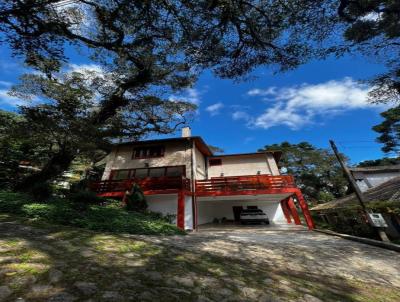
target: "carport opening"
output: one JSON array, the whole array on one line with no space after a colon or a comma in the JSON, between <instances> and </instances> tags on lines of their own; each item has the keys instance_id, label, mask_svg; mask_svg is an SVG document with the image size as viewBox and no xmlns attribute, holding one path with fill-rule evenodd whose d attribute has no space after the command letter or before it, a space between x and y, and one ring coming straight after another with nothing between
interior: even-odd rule
<instances>
[{"instance_id":1,"label":"carport opening","mask_svg":"<svg viewBox=\"0 0 400 302\"><path fill-rule=\"evenodd\" d=\"M198 225L211 224L231 224L240 225L242 222L240 218L240 215L243 210L245 211L250 210L249 212L258 210L261 212L266 214L270 223L275 224L286 224L287 222L282 210L280 203L281 199L288 196L275 195L273 196L262 195L264 196L256 195L258 196L243 196L217 197L202 197L198 198L197 203ZM267 224L266 220L260 222L260 224ZM255 220L252 222L258 224Z\"/></svg>"}]
</instances>

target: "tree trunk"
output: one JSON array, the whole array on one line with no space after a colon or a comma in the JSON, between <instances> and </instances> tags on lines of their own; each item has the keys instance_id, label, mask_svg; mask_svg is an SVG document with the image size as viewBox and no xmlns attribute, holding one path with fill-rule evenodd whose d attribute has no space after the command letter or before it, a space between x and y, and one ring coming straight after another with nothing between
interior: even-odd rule
<instances>
[{"instance_id":1,"label":"tree trunk","mask_svg":"<svg viewBox=\"0 0 400 302\"><path fill-rule=\"evenodd\" d=\"M15 189L19 191L28 191L36 184L50 181L61 175L61 174L68 169L71 163L76 157L76 150L71 150L61 149L60 151L54 154L40 172L35 173L29 176L24 179L20 183L16 185Z\"/></svg>"}]
</instances>

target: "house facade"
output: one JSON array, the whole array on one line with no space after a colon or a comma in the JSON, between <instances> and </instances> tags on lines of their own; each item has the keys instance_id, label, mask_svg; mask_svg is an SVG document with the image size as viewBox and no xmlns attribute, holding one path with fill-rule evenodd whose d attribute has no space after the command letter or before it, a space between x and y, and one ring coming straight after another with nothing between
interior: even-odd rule
<instances>
[{"instance_id":1,"label":"house facade","mask_svg":"<svg viewBox=\"0 0 400 302\"><path fill-rule=\"evenodd\" d=\"M278 222L302 224L296 207L301 208L306 224L310 229L314 227L307 205L300 191L295 185L293 177L289 175L279 175L278 162L281 155L280 151L221 155L214 155L202 138L190 135L190 129L184 128L182 132L183 137L116 144L108 157L104 173L101 181L93 183L92 187L100 196L122 198L127 190L135 183L140 185L145 195L150 210L152 211L175 215L177 226L183 229L196 229L198 225L210 223L216 220L238 221L240 210L249 206L255 206L264 211L272 222Z\"/></svg>"},{"instance_id":2,"label":"house facade","mask_svg":"<svg viewBox=\"0 0 400 302\"><path fill-rule=\"evenodd\" d=\"M388 166L381 166L363 167L359 167L349 168L358 186L362 192L366 191L372 188L380 185L392 179L400 176L400 165L392 165Z\"/></svg>"}]
</instances>

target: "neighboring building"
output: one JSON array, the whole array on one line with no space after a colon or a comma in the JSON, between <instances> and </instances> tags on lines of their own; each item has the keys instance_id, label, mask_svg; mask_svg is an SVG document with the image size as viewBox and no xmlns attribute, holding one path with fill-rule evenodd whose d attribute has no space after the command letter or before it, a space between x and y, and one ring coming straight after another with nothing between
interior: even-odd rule
<instances>
[{"instance_id":1,"label":"neighboring building","mask_svg":"<svg viewBox=\"0 0 400 302\"><path fill-rule=\"evenodd\" d=\"M384 202L384 208L377 211L384 211L382 214L388 225L386 232L389 235L394 239L400 238L400 216L397 212L392 210L391 208L400 208L400 175L364 191L363 194L367 207L374 207L374 203L380 203ZM358 205L359 201L354 193L347 196L326 203L320 204L312 208L311 211L319 215L326 222L334 225L340 220L342 213L346 210ZM363 222L359 219L360 222Z\"/></svg>"},{"instance_id":2,"label":"neighboring building","mask_svg":"<svg viewBox=\"0 0 400 302\"><path fill-rule=\"evenodd\" d=\"M296 224L301 224L294 201L296 200L303 213L308 227L313 229L313 223L305 201L292 176L280 174L277 163L281 155L280 151L222 155L214 155L200 136L190 136L190 128L184 128L180 138L173 138L116 144L109 156L101 182L92 183L92 189L102 196L122 198L133 182L138 183L144 192L150 210L163 213L176 215L176 222L179 228L194 229L199 225L212 222L217 219L237 220L241 209L247 206L256 206L264 211L273 222L289 222L293 219Z\"/></svg>"},{"instance_id":3,"label":"neighboring building","mask_svg":"<svg viewBox=\"0 0 400 302\"><path fill-rule=\"evenodd\" d=\"M358 167L350 168L350 170L356 180L357 184L361 191L365 191L372 188L377 186L389 180L400 176L400 165L392 165L390 166L380 166L362 167Z\"/></svg>"}]
</instances>

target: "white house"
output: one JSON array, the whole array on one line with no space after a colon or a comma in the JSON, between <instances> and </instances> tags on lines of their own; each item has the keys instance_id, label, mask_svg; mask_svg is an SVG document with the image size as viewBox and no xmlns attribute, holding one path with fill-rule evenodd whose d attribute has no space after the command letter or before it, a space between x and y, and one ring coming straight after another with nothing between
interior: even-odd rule
<instances>
[{"instance_id":1,"label":"white house","mask_svg":"<svg viewBox=\"0 0 400 302\"><path fill-rule=\"evenodd\" d=\"M168 214L176 215L176 222L178 227L186 229L195 229L199 225L209 223L216 219L238 220L241 209L248 206L256 206L264 211L271 221L289 223L293 221L297 224L301 223L294 200L295 198L303 214L307 225L311 229L314 225L301 192L295 185L293 177L289 175L280 175L277 163L281 155L280 151L219 155L214 155L201 137L191 136L189 127L182 130L182 137L134 142L122 143L114 146L108 158L102 181L92 184L92 188L101 196L122 198L129 187L135 182L139 184L144 192L150 210Z\"/></svg>"}]
</instances>

